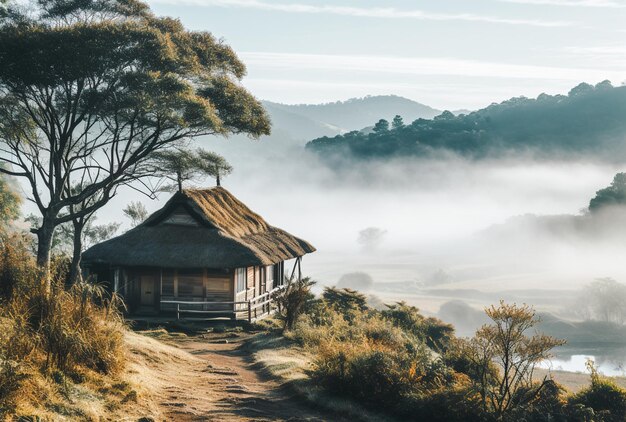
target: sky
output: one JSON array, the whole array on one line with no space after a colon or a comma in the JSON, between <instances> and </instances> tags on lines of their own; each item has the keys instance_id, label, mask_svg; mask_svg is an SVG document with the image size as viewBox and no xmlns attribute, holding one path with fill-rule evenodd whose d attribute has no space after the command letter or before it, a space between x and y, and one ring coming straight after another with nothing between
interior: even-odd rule
<instances>
[{"instance_id":1,"label":"sky","mask_svg":"<svg viewBox=\"0 0 626 422\"><path fill-rule=\"evenodd\" d=\"M285 103L323 103L370 95L396 94L441 109L475 109L516 96L535 97L543 92L565 94L574 86L583 81L595 83L608 79L618 86L626 80L626 0L295 0L148 0L156 14L177 17L190 29L209 31L233 47L248 67L248 75L243 82L258 98Z\"/></svg>"}]
</instances>

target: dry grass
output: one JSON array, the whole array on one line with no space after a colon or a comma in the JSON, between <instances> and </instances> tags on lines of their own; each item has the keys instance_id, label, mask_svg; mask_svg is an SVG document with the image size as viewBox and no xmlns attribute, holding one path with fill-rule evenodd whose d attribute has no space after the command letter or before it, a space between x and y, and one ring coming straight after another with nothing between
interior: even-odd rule
<instances>
[{"instance_id":1,"label":"dry grass","mask_svg":"<svg viewBox=\"0 0 626 422\"><path fill-rule=\"evenodd\" d=\"M105 418L138 399L137 393L132 385L124 380L124 370L127 357L124 344L125 325L119 307L121 303L116 297L106 297L102 288L90 283L78 283L70 289L64 289L65 267L59 263L53 265L50 277L52 289L46 287L47 276L37 268L25 242L18 236L2 239L0 258L0 418L37 417L47 420L93 420Z\"/></svg>"}]
</instances>

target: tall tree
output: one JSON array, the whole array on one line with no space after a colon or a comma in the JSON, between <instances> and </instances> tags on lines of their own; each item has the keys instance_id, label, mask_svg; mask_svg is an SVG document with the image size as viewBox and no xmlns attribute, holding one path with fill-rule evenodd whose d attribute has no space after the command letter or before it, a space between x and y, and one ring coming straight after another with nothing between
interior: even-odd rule
<instances>
[{"instance_id":1,"label":"tall tree","mask_svg":"<svg viewBox=\"0 0 626 422\"><path fill-rule=\"evenodd\" d=\"M374 126L373 131L378 134L388 132L389 130L389 123L388 121L384 119L380 119Z\"/></svg>"},{"instance_id":2,"label":"tall tree","mask_svg":"<svg viewBox=\"0 0 626 422\"><path fill-rule=\"evenodd\" d=\"M16 0L9 0L0 9L0 158L0 172L22 178L30 185L29 200L36 204L41 216L41 225L34 230L38 238L37 261L40 266L48 266L54 230L59 225L91 214L106 204L122 185L149 192L145 178L151 175L147 162L155 152L201 135L246 133L253 137L269 133L269 121L260 103L238 84L246 69L229 47L206 32L187 31L178 20L153 16L146 4L136 0L36 0L29 9Z\"/></svg>"},{"instance_id":3,"label":"tall tree","mask_svg":"<svg viewBox=\"0 0 626 422\"><path fill-rule=\"evenodd\" d=\"M392 127L394 130L403 128L405 125L403 119L400 115L397 115L393 118L392 123Z\"/></svg>"}]
</instances>

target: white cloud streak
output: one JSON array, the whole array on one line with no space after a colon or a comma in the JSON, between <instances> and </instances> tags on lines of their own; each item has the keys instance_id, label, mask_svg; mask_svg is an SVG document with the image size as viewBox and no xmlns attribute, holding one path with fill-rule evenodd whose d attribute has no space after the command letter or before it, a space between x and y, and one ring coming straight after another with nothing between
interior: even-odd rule
<instances>
[{"instance_id":1,"label":"white cloud streak","mask_svg":"<svg viewBox=\"0 0 626 422\"><path fill-rule=\"evenodd\" d=\"M545 5L552 6L575 7L609 8L626 8L626 3L610 0L497 0L501 2L522 4L531 5Z\"/></svg>"},{"instance_id":2,"label":"white cloud streak","mask_svg":"<svg viewBox=\"0 0 626 422\"><path fill-rule=\"evenodd\" d=\"M252 52L244 52L239 54L250 69L302 70L362 72L370 72L394 74L452 76L524 79L563 80L578 82L585 81L593 82L608 79L619 82L626 78L626 70L613 69L575 68L512 64L479 61L449 58L409 58L374 56L361 56Z\"/></svg>"},{"instance_id":3,"label":"white cloud streak","mask_svg":"<svg viewBox=\"0 0 626 422\"><path fill-rule=\"evenodd\" d=\"M403 10L395 8L381 7L373 7L369 8L345 6L301 4L297 3L274 3L258 0L152 0L153 3L180 5L192 5L210 7L244 8L271 11L306 14L326 14L356 17L391 19L407 19L441 21L459 21L530 26L543 27L562 27L575 25L571 22L535 19L519 19L467 13L437 13L414 9L410 10Z\"/></svg>"}]
</instances>

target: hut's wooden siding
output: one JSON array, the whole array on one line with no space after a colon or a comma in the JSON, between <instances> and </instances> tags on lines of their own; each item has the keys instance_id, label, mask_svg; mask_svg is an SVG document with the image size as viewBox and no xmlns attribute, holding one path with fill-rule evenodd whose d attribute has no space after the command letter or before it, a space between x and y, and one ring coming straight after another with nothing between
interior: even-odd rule
<instances>
[{"instance_id":1,"label":"hut's wooden siding","mask_svg":"<svg viewBox=\"0 0 626 422\"><path fill-rule=\"evenodd\" d=\"M240 302L251 300L271 290L278 285L275 280L277 280L280 273L281 263L268 266L253 266L245 268L246 280L246 287L243 291L235 292L234 296L234 300ZM237 279L236 277L233 284L236 289ZM238 273L237 269L234 273Z\"/></svg>"},{"instance_id":2,"label":"hut's wooden siding","mask_svg":"<svg viewBox=\"0 0 626 422\"><path fill-rule=\"evenodd\" d=\"M91 271L91 275L101 282L106 282L112 291L117 287L117 292L124 298L130 313L145 313L172 312L176 310L176 304L161 304L161 301L208 302L246 302L274 289L281 284L284 271L284 262L268 266L253 266L240 269L227 270L197 269L193 270L143 267L113 267L103 266L95 271ZM143 276L154 279L153 300L150 304L146 304L145 297L142 303L142 291L141 280ZM223 310L231 313L234 305L226 304L219 305L199 305L198 310ZM244 290L237 292L238 274L245 275ZM246 314L239 314L238 318L247 318ZM240 304L239 308L244 309L248 305Z\"/></svg>"},{"instance_id":3,"label":"hut's wooden siding","mask_svg":"<svg viewBox=\"0 0 626 422\"><path fill-rule=\"evenodd\" d=\"M160 305L161 300L177 300L195 302L231 302L234 295L234 275L232 270L212 270L204 269L188 270L149 268L128 268L119 270L119 292L124 298L131 312L144 311L175 311L175 305L167 304ZM141 277L154 277L154 302L149 306L141 303ZM221 307L228 309L229 305L225 305Z\"/></svg>"}]
</instances>

